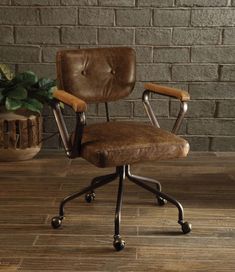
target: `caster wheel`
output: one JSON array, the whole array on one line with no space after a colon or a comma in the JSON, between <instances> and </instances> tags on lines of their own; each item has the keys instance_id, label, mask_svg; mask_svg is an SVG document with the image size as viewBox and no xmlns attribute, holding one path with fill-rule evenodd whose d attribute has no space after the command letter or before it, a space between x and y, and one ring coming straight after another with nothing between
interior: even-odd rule
<instances>
[{"instance_id":1,"label":"caster wheel","mask_svg":"<svg viewBox=\"0 0 235 272\"><path fill-rule=\"evenodd\" d=\"M60 227L62 223L62 219L64 218L57 216L55 217L53 217L51 221L51 226L55 229L59 228Z\"/></svg>"},{"instance_id":2,"label":"caster wheel","mask_svg":"<svg viewBox=\"0 0 235 272\"><path fill-rule=\"evenodd\" d=\"M92 203L90 202L94 201L95 197L95 193L93 191L92 193L88 193L85 195L85 199L87 203Z\"/></svg>"},{"instance_id":3,"label":"caster wheel","mask_svg":"<svg viewBox=\"0 0 235 272\"><path fill-rule=\"evenodd\" d=\"M167 200L160 197L157 198L158 204L160 206L164 206L167 202Z\"/></svg>"},{"instance_id":4,"label":"caster wheel","mask_svg":"<svg viewBox=\"0 0 235 272\"><path fill-rule=\"evenodd\" d=\"M116 250L116 251L120 251L124 249L125 247L125 241L120 239L120 238L116 240L114 240L113 245Z\"/></svg>"},{"instance_id":5,"label":"caster wheel","mask_svg":"<svg viewBox=\"0 0 235 272\"><path fill-rule=\"evenodd\" d=\"M186 234L190 232L191 232L192 228L191 224L187 223L189 222L185 222L181 224L182 230L183 233Z\"/></svg>"}]
</instances>

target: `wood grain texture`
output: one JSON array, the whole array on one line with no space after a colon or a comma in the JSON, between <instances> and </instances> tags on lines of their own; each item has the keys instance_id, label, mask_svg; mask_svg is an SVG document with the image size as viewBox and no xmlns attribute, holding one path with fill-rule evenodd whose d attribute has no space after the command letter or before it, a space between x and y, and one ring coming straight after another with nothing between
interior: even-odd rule
<instances>
[{"instance_id":1,"label":"wood grain texture","mask_svg":"<svg viewBox=\"0 0 235 272\"><path fill-rule=\"evenodd\" d=\"M89 204L84 201L84 196L66 205L66 216L61 229L55 230L50 227L50 218L57 214L60 200L67 194L79 190L88 184L93 177L113 172L113 169L98 169L84 161L79 159L71 161L66 159L61 152L48 153L44 151L36 159L25 162L7 163L0 162L0 271L9 272L16 271L27 272L36 271L49 272L58 271L63 272L74 271L131 271L140 272L147 271L174 272L203 271L233 272L235 265L235 153L192 153L188 158L163 162L154 162L137 164L133 166L132 172L138 175L143 175L157 179L162 183L163 191L177 198L184 206L186 219L193 224L193 231L188 235L182 235L177 220L177 210L169 203L163 207L157 206L153 195L127 181L125 185L124 202L122 217L121 233L126 242L126 249L121 252L115 252L112 247L114 214L117 188L117 182L112 183L96 191L96 198L94 202Z\"/></svg>"}]
</instances>

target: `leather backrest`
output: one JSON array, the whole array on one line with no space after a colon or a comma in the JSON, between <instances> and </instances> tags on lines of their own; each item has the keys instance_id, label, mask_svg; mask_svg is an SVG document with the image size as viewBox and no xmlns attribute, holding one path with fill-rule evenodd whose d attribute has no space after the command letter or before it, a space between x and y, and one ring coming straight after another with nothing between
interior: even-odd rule
<instances>
[{"instance_id":1,"label":"leather backrest","mask_svg":"<svg viewBox=\"0 0 235 272\"><path fill-rule=\"evenodd\" d=\"M60 88L82 99L88 103L91 102L103 102L114 101L127 96L132 92L135 82L135 53L134 49L126 47L118 47L114 48L96 48L72 50L64 50L57 53L57 72Z\"/></svg>"}]
</instances>

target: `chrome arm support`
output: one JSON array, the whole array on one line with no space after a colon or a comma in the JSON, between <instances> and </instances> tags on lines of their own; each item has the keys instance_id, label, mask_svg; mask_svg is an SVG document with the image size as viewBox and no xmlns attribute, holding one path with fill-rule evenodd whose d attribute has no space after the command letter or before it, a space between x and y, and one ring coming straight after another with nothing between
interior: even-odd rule
<instances>
[{"instance_id":1,"label":"chrome arm support","mask_svg":"<svg viewBox=\"0 0 235 272\"><path fill-rule=\"evenodd\" d=\"M146 112L152 124L152 125L156 126L160 128L160 126L156 117L149 101L150 92L152 92L148 90L145 90L143 93L142 99L144 106ZM172 131L172 133L177 134L177 133L179 130L182 123L184 117L187 111L188 107L187 102L183 101L181 101L180 110L177 118L174 124Z\"/></svg>"},{"instance_id":2,"label":"chrome arm support","mask_svg":"<svg viewBox=\"0 0 235 272\"><path fill-rule=\"evenodd\" d=\"M152 125L156 126L160 128L160 126L155 115L151 106L149 100L150 91L146 90L145 90L142 96L142 101L144 105L145 110L152 124Z\"/></svg>"},{"instance_id":3,"label":"chrome arm support","mask_svg":"<svg viewBox=\"0 0 235 272\"><path fill-rule=\"evenodd\" d=\"M81 143L82 138L83 128L84 127L86 122L85 118L85 114L83 111L82 113L78 112L76 114L76 127L73 144L71 142L69 135L61 110L59 103L59 102L54 101L52 105L53 112L59 132L60 135L63 143L66 154L69 158L74 158L78 156L79 156Z\"/></svg>"},{"instance_id":4,"label":"chrome arm support","mask_svg":"<svg viewBox=\"0 0 235 272\"><path fill-rule=\"evenodd\" d=\"M187 111L188 107L188 106L187 102L181 101L180 107L180 111L179 112L176 120L173 127L172 132L172 133L177 134L179 129L180 129L182 122Z\"/></svg>"}]
</instances>

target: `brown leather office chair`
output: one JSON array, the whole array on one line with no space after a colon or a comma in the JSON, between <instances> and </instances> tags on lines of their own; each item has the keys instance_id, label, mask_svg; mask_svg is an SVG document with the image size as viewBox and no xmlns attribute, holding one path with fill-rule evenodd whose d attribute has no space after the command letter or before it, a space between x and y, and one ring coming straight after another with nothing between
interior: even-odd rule
<instances>
[{"instance_id":1,"label":"brown leather office chair","mask_svg":"<svg viewBox=\"0 0 235 272\"><path fill-rule=\"evenodd\" d=\"M168 201L178 208L178 221L184 234L191 232L191 225L184 221L183 208L179 202L171 197L161 192L161 186L158 181L144 177L133 175L130 170L130 165L134 163L149 160L161 160L174 158L185 157L189 150L189 143L175 134L179 128L187 108L187 103L189 96L187 92L150 83L146 84L143 94L143 104L150 119L151 123L147 124L142 122L118 121L113 122L109 120L108 102L118 100L127 96L132 92L135 82L135 70L136 66L135 51L131 48L122 47L118 48L105 48L70 50L60 51L57 55L57 72L60 90L54 92L55 101L52 106L55 117L67 156L71 158L81 157L98 167L115 167L116 171L111 174L94 178L89 186L80 191L68 196L60 203L59 216L53 217L51 223L54 228L60 227L64 216L64 207L67 202L84 194L87 202L91 202L95 197L95 189L119 178L119 184L116 207L115 220L114 246L117 251L124 248L125 244L120 235L120 222L123 191L123 182L126 177L131 181L154 194L158 201L158 205L163 205ZM182 104L172 133L159 128L158 122L150 105L149 98L150 92L179 99ZM106 109L107 122L94 124L86 125L85 113L89 103L105 103ZM72 107L76 114L77 121L75 131L69 136L59 104L60 101Z\"/></svg>"}]
</instances>

